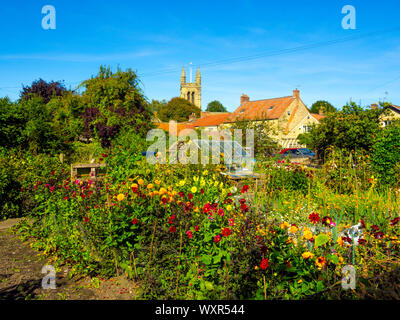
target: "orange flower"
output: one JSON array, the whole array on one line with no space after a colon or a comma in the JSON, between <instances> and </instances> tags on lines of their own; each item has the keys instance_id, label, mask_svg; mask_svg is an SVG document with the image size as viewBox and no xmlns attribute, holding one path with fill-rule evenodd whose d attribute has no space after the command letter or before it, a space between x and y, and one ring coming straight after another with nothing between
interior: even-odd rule
<instances>
[{"instance_id":1,"label":"orange flower","mask_svg":"<svg viewBox=\"0 0 400 320\"><path fill-rule=\"evenodd\" d=\"M124 194L118 194L117 199L119 201L123 201L125 198Z\"/></svg>"},{"instance_id":2,"label":"orange flower","mask_svg":"<svg viewBox=\"0 0 400 320\"><path fill-rule=\"evenodd\" d=\"M323 268L326 264L327 262L325 258L323 257L318 257L315 262L316 266L319 268Z\"/></svg>"},{"instance_id":3,"label":"orange flower","mask_svg":"<svg viewBox=\"0 0 400 320\"><path fill-rule=\"evenodd\" d=\"M144 184L144 180L143 179L139 179L138 182L139 185L143 185Z\"/></svg>"},{"instance_id":4,"label":"orange flower","mask_svg":"<svg viewBox=\"0 0 400 320\"><path fill-rule=\"evenodd\" d=\"M153 187L153 183L152 185L151 183L147 185L147 189L152 189Z\"/></svg>"}]
</instances>

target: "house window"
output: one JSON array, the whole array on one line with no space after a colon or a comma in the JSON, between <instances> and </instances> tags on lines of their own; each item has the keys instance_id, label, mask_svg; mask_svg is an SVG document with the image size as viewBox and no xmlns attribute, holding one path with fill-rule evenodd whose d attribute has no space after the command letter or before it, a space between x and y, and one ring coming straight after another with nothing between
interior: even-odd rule
<instances>
[{"instance_id":1,"label":"house window","mask_svg":"<svg viewBox=\"0 0 400 320\"><path fill-rule=\"evenodd\" d=\"M386 120L384 121L383 122L383 127L385 127L393 123L392 122L391 120Z\"/></svg>"},{"instance_id":2,"label":"house window","mask_svg":"<svg viewBox=\"0 0 400 320\"><path fill-rule=\"evenodd\" d=\"M269 110L271 110L275 107L273 106L271 106L270 105Z\"/></svg>"},{"instance_id":3,"label":"house window","mask_svg":"<svg viewBox=\"0 0 400 320\"><path fill-rule=\"evenodd\" d=\"M241 113L245 111L245 108L244 108L239 112Z\"/></svg>"},{"instance_id":4,"label":"house window","mask_svg":"<svg viewBox=\"0 0 400 320\"><path fill-rule=\"evenodd\" d=\"M304 133L309 132L311 131L311 126L309 125L303 125L303 132L306 132Z\"/></svg>"},{"instance_id":5,"label":"house window","mask_svg":"<svg viewBox=\"0 0 400 320\"><path fill-rule=\"evenodd\" d=\"M289 111L288 110L287 115L289 115L290 117L291 112Z\"/></svg>"}]
</instances>

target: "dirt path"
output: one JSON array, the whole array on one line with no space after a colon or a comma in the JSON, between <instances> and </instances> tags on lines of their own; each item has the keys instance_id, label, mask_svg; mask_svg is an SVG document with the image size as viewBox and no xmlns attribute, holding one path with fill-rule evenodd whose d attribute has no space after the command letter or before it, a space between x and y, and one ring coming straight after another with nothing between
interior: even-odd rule
<instances>
[{"instance_id":1,"label":"dirt path","mask_svg":"<svg viewBox=\"0 0 400 320\"><path fill-rule=\"evenodd\" d=\"M125 300L134 299L137 288L132 282L122 277L107 280L87 277L83 278L76 278L69 279L67 275L68 271L67 266L63 266L60 271L56 273L56 289L42 289L42 278L47 275L41 272L44 265L48 265L46 257L31 248L28 243L24 243L15 235L9 232L9 228L19 221L4 221L0 223L0 300L18 300L33 299L56 300L64 299L71 300Z\"/></svg>"}]
</instances>

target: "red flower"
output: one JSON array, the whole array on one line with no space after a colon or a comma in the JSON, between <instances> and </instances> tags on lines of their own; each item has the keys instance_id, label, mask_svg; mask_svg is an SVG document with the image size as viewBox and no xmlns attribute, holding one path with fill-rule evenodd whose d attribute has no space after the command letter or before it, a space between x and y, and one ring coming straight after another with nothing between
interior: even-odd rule
<instances>
[{"instance_id":1,"label":"red flower","mask_svg":"<svg viewBox=\"0 0 400 320\"><path fill-rule=\"evenodd\" d=\"M359 239L358 242L360 244L365 244L368 242L364 239Z\"/></svg>"},{"instance_id":2,"label":"red flower","mask_svg":"<svg viewBox=\"0 0 400 320\"><path fill-rule=\"evenodd\" d=\"M177 216L173 215L169 217L169 224L171 224L175 221L174 220L176 217Z\"/></svg>"},{"instance_id":3,"label":"red flower","mask_svg":"<svg viewBox=\"0 0 400 320\"><path fill-rule=\"evenodd\" d=\"M311 223L315 224L319 222L320 218L318 213L313 212L309 215L309 219Z\"/></svg>"},{"instance_id":4,"label":"red flower","mask_svg":"<svg viewBox=\"0 0 400 320\"><path fill-rule=\"evenodd\" d=\"M99 159L99 162L102 162L104 160L101 156Z\"/></svg>"},{"instance_id":5,"label":"red flower","mask_svg":"<svg viewBox=\"0 0 400 320\"><path fill-rule=\"evenodd\" d=\"M245 211L245 213L248 209L247 205L244 203L242 203L240 207L242 211Z\"/></svg>"},{"instance_id":6,"label":"red flower","mask_svg":"<svg viewBox=\"0 0 400 320\"><path fill-rule=\"evenodd\" d=\"M89 222L89 218L88 217L84 217L84 220L86 223Z\"/></svg>"},{"instance_id":7,"label":"red flower","mask_svg":"<svg viewBox=\"0 0 400 320\"><path fill-rule=\"evenodd\" d=\"M214 242L217 243L221 240L221 236L220 235L216 235L214 238Z\"/></svg>"},{"instance_id":8,"label":"red flower","mask_svg":"<svg viewBox=\"0 0 400 320\"><path fill-rule=\"evenodd\" d=\"M374 234L374 236L376 239L380 239L383 238L384 234L384 233L380 231L381 232L376 232L378 233Z\"/></svg>"},{"instance_id":9,"label":"red flower","mask_svg":"<svg viewBox=\"0 0 400 320\"><path fill-rule=\"evenodd\" d=\"M201 190L201 194L205 194L203 193L205 192L203 188Z\"/></svg>"},{"instance_id":10,"label":"red flower","mask_svg":"<svg viewBox=\"0 0 400 320\"><path fill-rule=\"evenodd\" d=\"M182 199L185 195L185 193L181 191L181 192L178 193L181 198L182 196Z\"/></svg>"},{"instance_id":11,"label":"red flower","mask_svg":"<svg viewBox=\"0 0 400 320\"><path fill-rule=\"evenodd\" d=\"M176 229L173 225L172 227L171 225L170 230L171 233L175 233L176 231Z\"/></svg>"},{"instance_id":12,"label":"red flower","mask_svg":"<svg viewBox=\"0 0 400 320\"><path fill-rule=\"evenodd\" d=\"M195 231L197 232L199 230L199 226L197 226L199 225L195 226Z\"/></svg>"},{"instance_id":13,"label":"red flower","mask_svg":"<svg viewBox=\"0 0 400 320\"><path fill-rule=\"evenodd\" d=\"M244 193L248 191L249 190L249 186L248 185L244 185L241 190L241 193Z\"/></svg>"},{"instance_id":14,"label":"red flower","mask_svg":"<svg viewBox=\"0 0 400 320\"><path fill-rule=\"evenodd\" d=\"M135 218L133 218L132 223L134 225L138 223L138 220Z\"/></svg>"},{"instance_id":15,"label":"red flower","mask_svg":"<svg viewBox=\"0 0 400 320\"><path fill-rule=\"evenodd\" d=\"M193 198L193 194L191 193L188 194L188 199L191 200Z\"/></svg>"},{"instance_id":16,"label":"red flower","mask_svg":"<svg viewBox=\"0 0 400 320\"><path fill-rule=\"evenodd\" d=\"M223 228L222 231L222 236L226 236L225 237L230 235L231 233L231 232L230 228Z\"/></svg>"},{"instance_id":17,"label":"red flower","mask_svg":"<svg viewBox=\"0 0 400 320\"><path fill-rule=\"evenodd\" d=\"M55 171L53 171L55 170L51 171L51 175L55 175Z\"/></svg>"},{"instance_id":18,"label":"red flower","mask_svg":"<svg viewBox=\"0 0 400 320\"><path fill-rule=\"evenodd\" d=\"M366 226L364 221L361 217L360 221L362 228L366 228Z\"/></svg>"},{"instance_id":19,"label":"red flower","mask_svg":"<svg viewBox=\"0 0 400 320\"><path fill-rule=\"evenodd\" d=\"M392 221L391 219L390 225L393 226L397 224L400 220L400 217L398 217L394 218Z\"/></svg>"},{"instance_id":20,"label":"red flower","mask_svg":"<svg viewBox=\"0 0 400 320\"><path fill-rule=\"evenodd\" d=\"M222 218L224 215L224 211L221 207L218 211L218 213Z\"/></svg>"},{"instance_id":21,"label":"red flower","mask_svg":"<svg viewBox=\"0 0 400 320\"><path fill-rule=\"evenodd\" d=\"M162 200L161 200L163 204L166 204L168 200L167 198L162 198Z\"/></svg>"},{"instance_id":22,"label":"red flower","mask_svg":"<svg viewBox=\"0 0 400 320\"><path fill-rule=\"evenodd\" d=\"M374 226L371 226L371 231L373 232L377 232L379 229L380 228L376 225L372 225Z\"/></svg>"},{"instance_id":23,"label":"red flower","mask_svg":"<svg viewBox=\"0 0 400 320\"><path fill-rule=\"evenodd\" d=\"M191 230L190 229L189 231L188 229L187 234L190 240L191 238L192 240L193 234Z\"/></svg>"},{"instance_id":24,"label":"red flower","mask_svg":"<svg viewBox=\"0 0 400 320\"><path fill-rule=\"evenodd\" d=\"M104 158L105 158L109 155L103 153L102 156Z\"/></svg>"},{"instance_id":25,"label":"red flower","mask_svg":"<svg viewBox=\"0 0 400 320\"><path fill-rule=\"evenodd\" d=\"M266 270L269 266L269 260L266 258L262 260L260 264L260 268L263 270Z\"/></svg>"},{"instance_id":26,"label":"red flower","mask_svg":"<svg viewBox=\"0 0 400 320\"><path fill-rule=\"evenodd\" d=\"M64 200L68 200L68 196L66 196L65 195Z\"/></svg>"}]
</instances>

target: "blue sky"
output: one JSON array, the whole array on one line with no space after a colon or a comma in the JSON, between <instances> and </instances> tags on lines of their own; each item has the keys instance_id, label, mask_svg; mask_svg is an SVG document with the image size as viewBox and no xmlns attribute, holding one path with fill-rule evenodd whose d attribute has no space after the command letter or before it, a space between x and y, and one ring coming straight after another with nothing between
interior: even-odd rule
<instances>
[{"instance_id":1,"label":"blue sky","mask_svg":"<svg viewBox=\"0 0 400 320\"><path fill-rule=\"evenodd\" d=\"M135 69L139 74L144 92L148 99L169 99L179 95L181 66L188 68L190 62L202 68L202 105L203 111L211 100L220 100L231 112L237 108L242 93L246 93L253 100L291 95L293 89L298 88L302 99L309 107L317 100L327 100L339 108L351 99L365 105L384 99L400 105L400 22L399 17L400 1L339 0L321 1L218 0L188 1L104 1L14 0L1 3L0 29L2 33L0 45L0 96L8 96L13 100L17 99L22 84L27 85L39 78L47 80L64 80L67 87L74 88L83 80L96 74L100 65ZM41 10L44 5L53 5L56 10L56 30L45 30L41 28L42 15ZM353 5L356 10L356 30L344 30L341 23L344 16L341 12L343 5ZM355 36L354 40L281 54L282 50ZM241 61L234 63L210 63L242 57ZM259 59L248 59L255 55L261 55ZM373 35L356 38L377 31Z\"/></svg>"}]
</instances>

